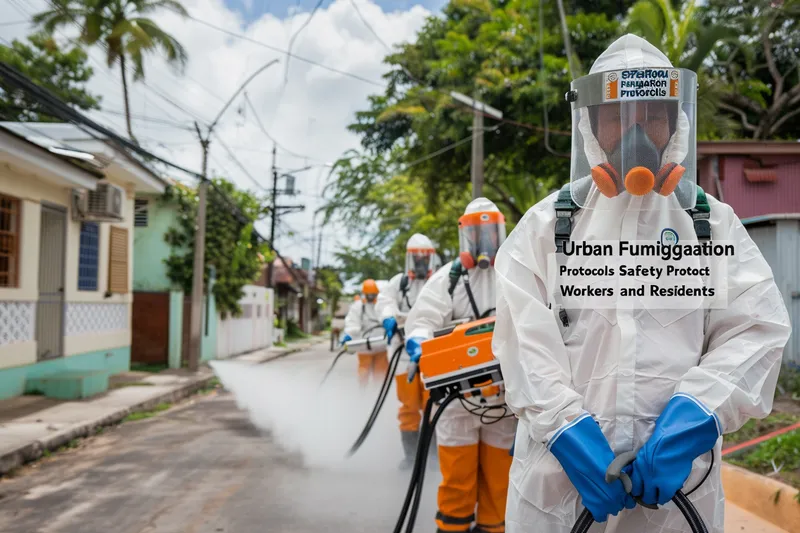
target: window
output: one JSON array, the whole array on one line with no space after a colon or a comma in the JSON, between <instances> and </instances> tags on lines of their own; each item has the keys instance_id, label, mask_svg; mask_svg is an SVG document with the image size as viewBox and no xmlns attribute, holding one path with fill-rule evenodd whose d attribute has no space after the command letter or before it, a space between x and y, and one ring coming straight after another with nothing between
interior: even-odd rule
<instances>
[{"instance_id":1,"label":"window","mask_svg":"<svg viewBox=\"0 0 800 533\"><path fill-rule=\"evenodd\" d=\"M252 318L252 304L242 304L241 309L242 307L242 314L241 318L243 318L247 319Z\"/></svg>"},{"instance_id":2,"label":"window","mask_svg":"<svg viewBox=\"0 0 800 533\"><path fill-rule=\"evenodd\" d=\"M78 289L88 291L96 291L98 287L99 253L99 224L90 222L82 222L80 230L79 265L78 276Z\"/></svg>"},{"instance_id":3,"label":"window","mask_svg":"<svg viewBox=\"0 0 800 533\"><path fill-rule=\"evenodd\" d=\"M0 287L17 287L19 282L18 270L20 225L20 200L9 196L0 195Z\"/></svg>"},{"instance_id":4,"label":"window","mask_svg":"<svg viewBox=\"0 0 800 533\"><path fill-rule=\"evenodd\" d=\"M148 227L148 199L135 199L134 208L134 227Z\"/></svg>"},{"instance_id":5,"label":"window","mask_svg":"<svg viewBox=\"0 0 800 533\"><path fill-rule=\"evenodd\" d=\"M109 274L108 291L111 293L123 294L128 292L128 229L112 226L110 227L109 250Z\"/></svg>"}]
</instances>

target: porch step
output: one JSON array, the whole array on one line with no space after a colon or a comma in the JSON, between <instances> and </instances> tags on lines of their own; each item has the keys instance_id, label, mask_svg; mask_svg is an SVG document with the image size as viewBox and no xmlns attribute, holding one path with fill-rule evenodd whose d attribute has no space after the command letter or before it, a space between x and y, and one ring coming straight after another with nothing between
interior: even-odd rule
<instances>
[{"instance_id":1,"label":"porch step","mask_svg":"<svg viewBox=\"0 0 800 533\"><path fill-rule=\"evenodd\" d=\"M108 372L104 370L78 370L74 371L67 371L36 378L31 378L26 381L26 393L38 392L48 397L69 400L88 398L107 391L109 378Z\"/></svg>"}]
</instances>

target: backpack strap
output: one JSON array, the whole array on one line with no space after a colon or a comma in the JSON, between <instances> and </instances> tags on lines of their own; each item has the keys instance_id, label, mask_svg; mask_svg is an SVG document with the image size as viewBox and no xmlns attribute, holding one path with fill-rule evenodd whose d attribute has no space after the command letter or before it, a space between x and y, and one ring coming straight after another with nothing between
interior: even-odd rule
<instances>
[{"instance_id":1,"label":"backpack strap","mask_svg":"<svg viewBox=\"0 0 800 533\"><path fill-rule=\"evenodd\" d=\"M457 257L451 264L451 268L449 274L449 285L448 292L452 299L454 291L461 276L464 270L460 260L461 259Z\"/></svg>"},{"instance_id":2,"label":"backpack strap","mask_svg":"<svg viewBox=\"0 0 800 533\"><path fill-rule=\"evenodd\" d=\"M707 241L711 239L710 214L710 206L708 202L707 197L703 189L698 184L696 187L696 202L694 207L686 210L687 214L692 218L695 232L698 241Z\"/></svg>"},{"instance_id":3,"label":"backpack strap","mask_svg":"<svg viewBox=\"0 0 800 533\"><path fill-rule=\"evenodd\" d=\"M573 216L580 208L572 199L570 191L570 184L566 183L560 190L557 199L554 205L556 213L555 232L554 231L556 251L558 253L563 253L565 244L570 241L572 228Z\"/></svg>"},{"instance_id":4,"label":"backpack strap","mask_svg":"<svg viewBox=\"0 0 800 533\"><path fill-rule=\"evenodd\" d=\"M399 289L401 293L401 300L405 300L406 306L407 304L409 311L412 306L408 298L409 286L409 282L410 280L408 274L403 274L399 285Z\"/></svg>"}]
</instances>

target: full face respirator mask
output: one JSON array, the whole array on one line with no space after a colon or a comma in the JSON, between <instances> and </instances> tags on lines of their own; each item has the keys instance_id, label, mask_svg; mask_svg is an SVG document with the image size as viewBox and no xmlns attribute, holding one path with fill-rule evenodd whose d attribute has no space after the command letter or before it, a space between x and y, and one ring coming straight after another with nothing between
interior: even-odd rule
<instances>
[{"instance_id":1,"label":"full face respirator mask","mask_svg":"<svg viewBox=\"0 0 800 533\"><path fill-rule=\"evenodd\" d=\"M684 167L674 162L661 165L662 153L639 124L635 124L624 134L615 148L608 157L608 162L597 165L591 169L591 176L598 189L607 197L612 198L625 191L634 196L643 196L653 191L667 197L673 193L685 171ZM624 176L616 169L627 169Z\"/></svg>"},{"instance_id":2,"label":"full face respirator mask","mask_svg":"<svg viewBox=\"0 0 800 533\"><path fill-rule=\"evenodd\" d=\"M581 208L596 209L611 209L616 203L602 202L603 198L656 196L672 198L669 202L627 203L627 209L648 208L657 205L662 209L688 209L694 207L696 178L696 96L697 78L695 72L671 67L667 64L662 67L632 68L594 72L573 81L565 99L571 104L573 116L570 192L573 202ZM634 61L626 56L620 56L619 62L622 66Z\"/></svg>"}]
</instances>

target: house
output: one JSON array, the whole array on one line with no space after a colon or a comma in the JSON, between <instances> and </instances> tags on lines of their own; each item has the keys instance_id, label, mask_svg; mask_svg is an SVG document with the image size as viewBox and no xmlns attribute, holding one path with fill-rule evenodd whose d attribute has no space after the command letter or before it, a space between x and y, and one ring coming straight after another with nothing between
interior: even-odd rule
<instances>
[{"instance_id":1,"label":"house","mask_svg":"<svg viewBox=\"0 0 800 533\"><path fill-rule=\"evenodd\" d=\"M275 258L273 266L272 284L267 282L269 270L266 264L257 285L274 287L275 293L275 315L284 327L290 322L296 324L303 333L314 333L319 329L320 319L319 320L320 307L318 300L323 291L316 283L311 281L309 270L310 266L306 263L306 268L301 268L289 258Z\"/></svg>"},{"instance_id":2,"label":"house","mask_svg":"<svg viewBox=\"0 0 800 533\"><path fill-rule=\"evenodd\" d=\"M177 203L168 195L142 193L135 198L136 212L134 243L134 260L133 361L167 365L172 368L180 368L189 358L189 341L191 306L191 294L186 294L168 278L166 262L173 251L165 239L167 232L178 223L180 214ZM235 356L272 346L273 329L273 290L251 284L244 285L239 303L242 312L240 316L223 317L218 313L213 288L216 281L215 270L211 267L209 273L210 287L206 288L202 308L201 361ZM187 187L174 182L172 187Z\"/></svg>"},{"instance_id":3,"label":"house","mask_svg":"<svg viewBox=\"0 0 800 533\"><path fill-rule=\"evenodd\" d=\"M135 197L134 258L133 279L134 301L132 311L133 345L133 362L163 365L179 369L189 358L189 342L191 301L191 294L186 294L168 278L165 261L171 256L172 250L165 237L170 228L178 224L180 214L177 202L167 195L142 192ZM204 296L202 325L201 362L215 358L217 349L217 330L218 322L215 299L209 288ZM208 275L213 288L214 272L212 268ZM172 182L171 187L187 187L179 183Z\"/></svg>"},{"instance_id":4,"label":"house","mask_svg":"<svg viewBox=\"0 0 800 533\"><path fill-rule=\"evenodd\" d=\"M70 124L4 123L0 123L0 399L33 392L59 398L87 397L107 389L109 375L129 370L131 354L132 256L134 216L134 196L137 192L162 193L167 184L126 152L90 135Z\"/></svg>"},{"instance_id":5,"label":"house","mask_svg":"<svg viewBox=\"0 0 800 533\"><path fill-rule=\"evenodd\" d=\"M732 207L772 269L775 280L783 296L792 324L800 324L800 142L772 141L700 141L698 145L698 181L704 190ZM784 353L784 362L800 365L800 332L794 331Z\"/></svg>"}]
</instances>

